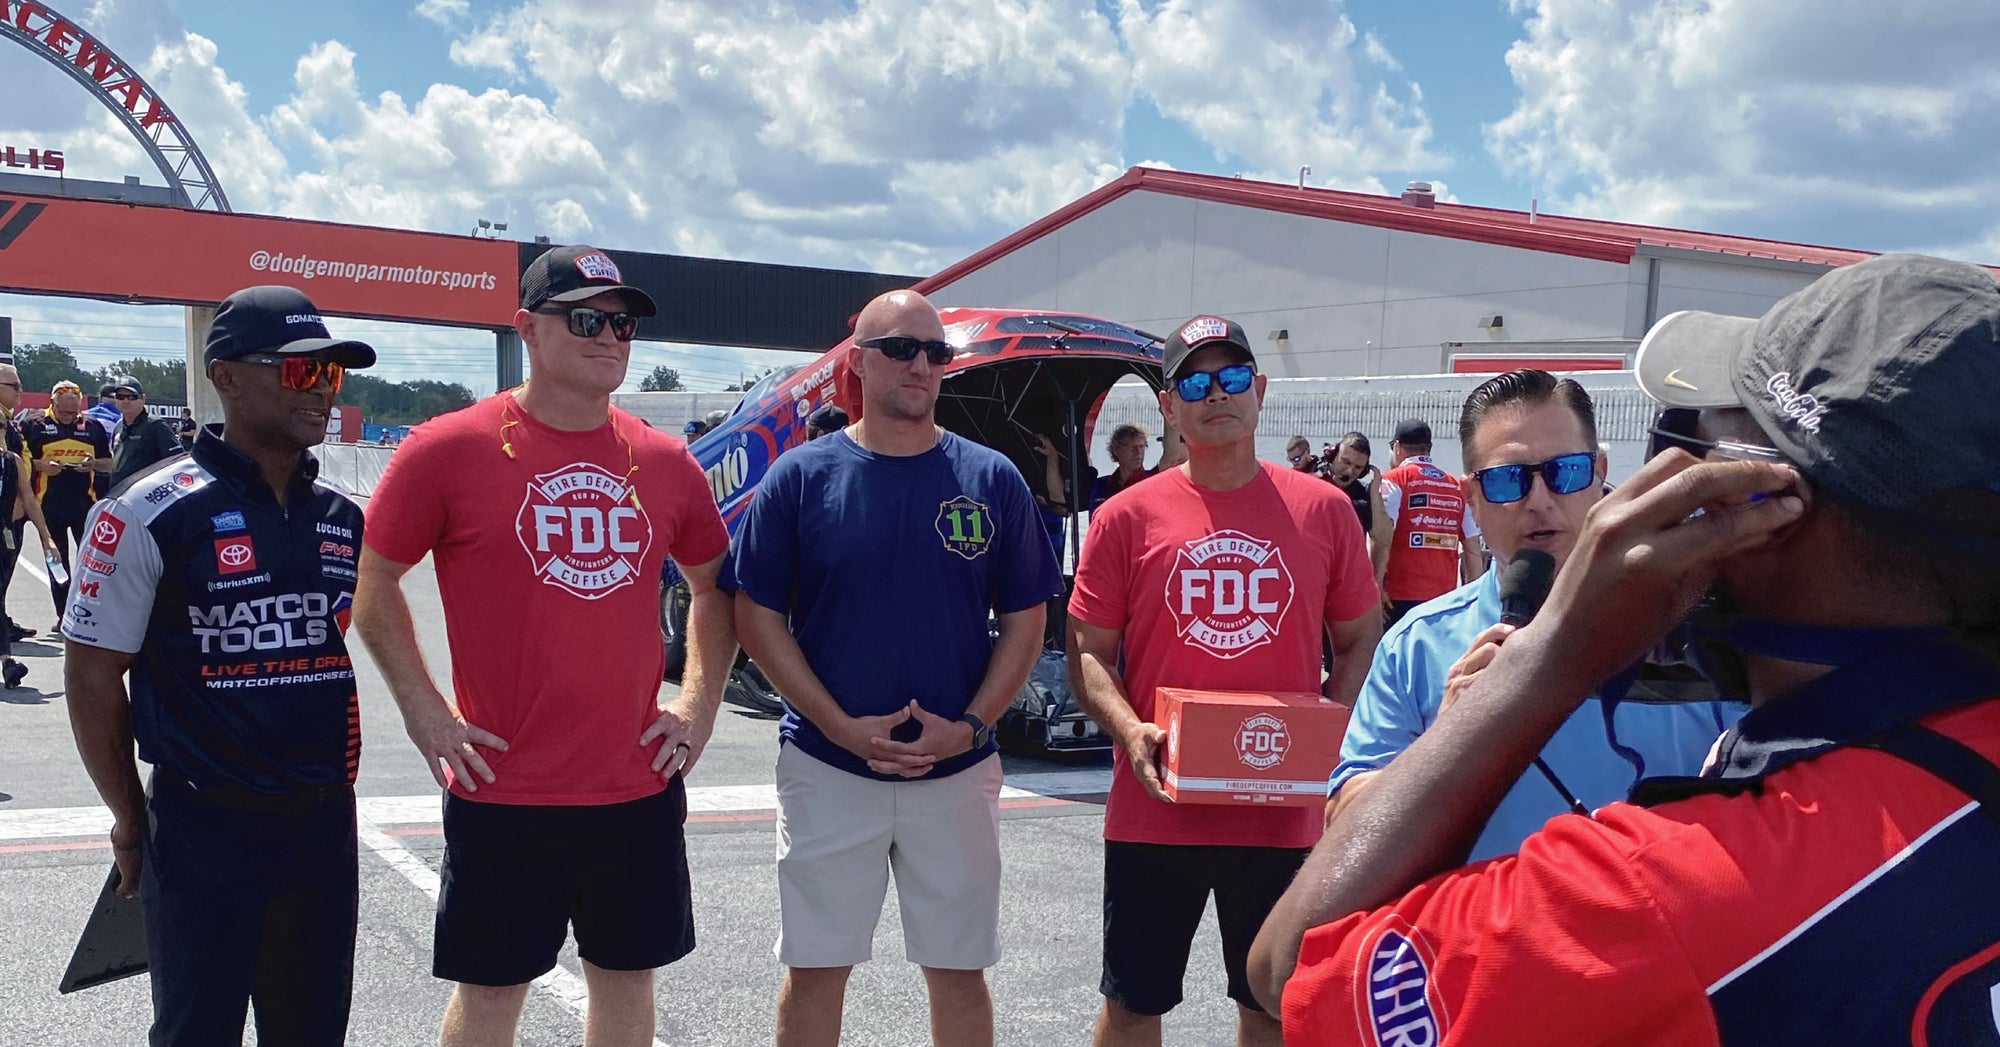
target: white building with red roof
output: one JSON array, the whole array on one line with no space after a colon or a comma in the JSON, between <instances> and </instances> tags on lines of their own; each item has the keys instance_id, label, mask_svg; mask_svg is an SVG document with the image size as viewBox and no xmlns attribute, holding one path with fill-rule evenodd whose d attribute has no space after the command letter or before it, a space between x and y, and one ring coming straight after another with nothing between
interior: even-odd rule
<instances>
[{"instance_id":1,"label":"white building with red roof","mask_svg":"<svg viewBox=\"0 0 2000 1047\"><path fill-rule=\"evenodd\" d=\"M1869 257L1869 252L1443 203L1418 182L1399 198L1135 167L1123 176L917 285L938 304L1051 309L1098 315L1162 334L1195 313L1215 313L1239 321L1250 334L1264 369L1275 377L1379 376L1493 370L1570 355L1578 367L1621 368L1652 321L1682 308L1754 316L1830 268Z\"/></svg>"}]
</instances>

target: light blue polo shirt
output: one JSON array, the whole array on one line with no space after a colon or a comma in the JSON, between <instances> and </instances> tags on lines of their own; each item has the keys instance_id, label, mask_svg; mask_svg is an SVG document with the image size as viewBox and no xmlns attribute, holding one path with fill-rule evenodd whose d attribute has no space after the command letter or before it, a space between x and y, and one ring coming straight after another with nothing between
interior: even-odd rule
<instances>
[{"instance_id":1,"label":"light blue polo shirt","mask_svg":"<svg viewBox=\"0 0 2000 1047\"><path fill-rule=\"evenodd\" d=\"M1497 563L1485 575L1412 610L1382 637L1341 747L1341 761L1330 778L1330 797L1353 775L1384 767L1435 722L1450 666L1469 649L1475 636L1501 619ZM1589 809L1625 799L1640 777L1697 774L1716 739L1749 709L1735 702L1654 704L1634 701L1616 702L1608 724L1605 703L1591 696L1558 729L1540 755L1569 790ZM1471 861L1514 853L1527 836L1570 808L1541 771L1531 766L1503 798L1470 854Z\"/></svg>"}]
</instances>

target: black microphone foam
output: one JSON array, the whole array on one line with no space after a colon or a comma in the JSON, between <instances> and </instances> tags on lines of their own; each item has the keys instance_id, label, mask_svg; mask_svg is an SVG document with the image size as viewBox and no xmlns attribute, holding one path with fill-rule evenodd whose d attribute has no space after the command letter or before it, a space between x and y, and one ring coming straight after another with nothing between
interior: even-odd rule
<instances>
[{"instance_id":1,"label":"black microphone foam","mask_svg":"<svg viewBox=\"0 0 2000 1047\"><path fill-rule=\"evenodd\" d=\"M1550 554L1537 549L1523 549L1516 552L1502 571L1499 581L1499 593L1502 611L1501 622L1518 627L1528 624L1535 616L1551 591L1557 571L1555 560Z\"/></svg>"}]
</instances>

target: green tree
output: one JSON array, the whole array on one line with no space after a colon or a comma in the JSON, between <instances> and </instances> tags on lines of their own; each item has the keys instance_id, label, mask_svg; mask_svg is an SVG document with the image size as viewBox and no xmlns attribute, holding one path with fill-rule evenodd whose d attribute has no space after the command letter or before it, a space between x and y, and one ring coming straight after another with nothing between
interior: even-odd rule
<instances>
[{"instance_id":1,"label":"green tree","mask_svg":"<svg viewBox=\"0 0 2000 1047\"><path fill-rule=\"evenodd\" d=\"M54 343L15 347L15 365L20 374L23 391L47 393L57 382L66 380L78 383L92 401L101 384L93 375L83 369L69 349Z\"/></svg>"},{"instance_id":2,"label":"green tree","mask_svg":"<svg viewBox=\"0 0 2000 1047\"><path fill-rule=\"evenodd\" d=\"M655 367L652 371L641 383L639 389L644 392L680 391L684 388L678 370L661 365Z\"/></svg>"},{"instance_id":3,"label":"green tree","mask_svg":"<svg viewBox=\"0 0 2000 1047\"><path fill-rule=\"evenodd\" d=\"M396 383L350 371L339 397L340 401L360 405L368 422L393 425L415 424L444 413L467 406L474 402L473 394L461 384L424 380Z\"/></svg>"},{"instance_id":4,"label":"green tree","mask_svg":"<svg viewBox=\"0 0 2000 1047\"><path fill-rule=\"evenodd\" d=\"M187 403L187 374L184 360L153 360L134 358L118 361L95 373L92 382L85 383L86 391L94 395L97 389L122 377L129 377L140 382L145 390L148 401L155 403Z\"/></svg>"}]
</instances>

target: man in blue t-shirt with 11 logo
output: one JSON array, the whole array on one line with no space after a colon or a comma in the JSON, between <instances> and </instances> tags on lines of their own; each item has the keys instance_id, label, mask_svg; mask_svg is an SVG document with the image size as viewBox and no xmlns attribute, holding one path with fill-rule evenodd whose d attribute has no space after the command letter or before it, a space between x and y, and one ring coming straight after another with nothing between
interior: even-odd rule
<instances>
[{"instance_id":1,"label":"man in blue t-shirt with 11 logo","mask_svg":"<svg viewBox=\"0 0 2000 1047\"><path fill-rule=\"evenodd\" d=\"M908 958L923 967L938 1044L991 1045L994 1011L983 972L1000 958L998 796L1003 777L990 726L1009 705L1040 651L1047 601L1061 591L1061 577L1026 483L1005 456L941 429L934 408L952 355L936 308L915 292L896 291L875 299L858 316L849 366L860 383L862 406L856 424L784 454L764 477L735 541L736 621L742 643L787 701L777 770L780 933L775 953L788 970L778 999L777 1042L781 1047L837 1043L846 984L854 964L867 961L893 866ZM998 613L998 640L989 637L988 616Z\"/></svg>"}]
</instances>

